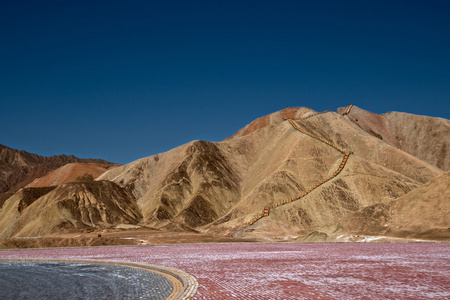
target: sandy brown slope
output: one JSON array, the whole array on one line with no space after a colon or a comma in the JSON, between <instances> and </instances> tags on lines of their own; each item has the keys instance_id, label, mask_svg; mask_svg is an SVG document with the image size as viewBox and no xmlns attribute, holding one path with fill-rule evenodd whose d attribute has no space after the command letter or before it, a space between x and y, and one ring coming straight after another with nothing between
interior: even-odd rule
<instances>
[{"instance_id":1,"label":"sandy brown slope","mask_svg":"<svg viewBox=\"0 0 450 300\"><path fill-rule=\"evenodd\" d=\"M253 121L241 129L232 136L223 140L227 140L247 135L252 133L266 126L279 123L286 119L298 119L300 118L314 115L316 113L314 110L304 107L289 107L284 109L267 115L259 118Z\"/></svg>"},{"instance_id":2,"label":"sandy brown slope","mask_svg":"<svg viewBox=\"0 0 450 300\"><path fill-rule=\"evenodd\" d=\"M271 211L271 215L239 234L243 236L252 235L259 238L283 239L287 236L298 237L314 231L326 229L334 224L343 216L371 204L385 202L403 195L412 189L438 175L441 171L367 133L346 118L333 113L325 113L298 123L302 128L335 144L349 152L353 152L344 170L339 176L320 187L301 200L281 207ZM256 182L251 182L253 187L263 186L268 188L259 194L252 193L248 197L250 201L260 198L260 200L250 204L246 201L242 201L234 209L248 206L248 212L253 209L253 214L258 213L268 204L288 199L307 190L312 183L329 176L338 167L342 155L329 146L296 132L285 121L278 126L288 131L290 136L282 136L279 131L275 131L273 148L278 152L280 148L274 145L285 146L292 154L285 158L269 154L273 159L273 166L289 174L294 174L292 182L299 183L310 177L310 182L296 189L294 185L283 187L287 182L275 184L271 183L275 176L267 173ZM233 213L217 223L216 227L211 226L210 230L216 231L225 226L223 233L239 223L244 224L250 219L252 214L233 220L238 214ZM309 164L299 165L298 162L308 158ZM322 161L323 165L320 169L314 161ZM276 197L269 197L276 190L280 191ZM322 153L311 152L312 149L321 149ZM228 218L231 219L223 224L217 224ZM268 126L259 131L270 130ZM247 138L256 137L257 132ZM317 174L313 180L310 174ZM324 160L327 156L333 160ZM281 138L276 141L275 136ZM268 166L264 163L263 169Z\"/></svg>"},{"instance_id":3,"label":"sandy brown slope","mask_svg":"<svg viewBox=\"0 0 450 300\"><path fill-rule=\"evenodd\" d=\"M390 112L383 114L376 114L362 109L356 106L352 106L347 116L360 127L369 133L404 151L429 163L445 171L450 170L450 120L439 118L409 114L400 112ZM346 108L341 108L337 111L341 113L345 112Z\"/></svg>"},{"instance_id":4,"label":"sandy brown slope","mask_svg":"<svg viewBox=\"0 0 450 300\"><path fill-rule=\"evenodd\" d=\"M232 138L218 143L195 141L155 156L148 157L104 173L99 179L110 180L131 190L143 212L144 224L159 227L193 228L201 231L225 235L246 223L266 206L298 195L334 172L342 160L342 154L325 144L295 130L282 116L294 116L298 118L313 115L314 111L304 108L290 108L286 111L282 111L255 121ZM270 237L274 239L291 236L301 236L322 228L332 226L345 216L366 206L389 201L403 195L440 174L441 170L393 146L363 129L348 116L327 112L297 123L299 127L337 145L349 152L353 152L345 169L340 175L314 191L302 200L279 208L268 217L240 234L244 236Z\"/></svg>"},{"instance_id":5,"label":"sandy brown slope","mask_svg":"<svg viewBox=\"0 0 450 300\"><path fill-rule=\"evenodd\" d=\"M111 180L132 190L142 210L145 224L158 227L165 226L172 226L171 221L181 224L181 229L185 225L193 228L213 221L227 212L239 199L239 174L235 172L216 144L202 141L195 141L169 151L134 162L107 172L100 176L99 180Z\"/></svg>"},{"instance_id":6,"label":"sandy brown slope","mask_svg":"<svg viewBox=\"0 0 450 300\"><path fill-rule=\"evenodd\" d=\"M411 237L438 240L450 240L450 171L440 175L403 196L385 203L373 205L351 214L343 219L340 223L345 232L353 234L377 236Z\"/></svg>"},{"instance_id":7,"label":"sandy brown slope","mask_svg":"<svg viewBox=\"0 0 450 300\"><path fill-rule=\"evenodd\" d=\"M55 186L70 182L73 182L78 180L87 174L92 176L92 178L96 178L102 174L106 171L116 166L111 164L87 163L70 163L59 168L42 177L36 179L25 187L44 187Z\"/></svg>"},{"instance_id":8,"label":"sandy brown slope","mask_svg":"<svg viewBox=\"0 0 450 300\"><path fill-rule=\"evenodd\" d=\"M98 159L81 159L71 155L60 155L47 157L34 154L21 150L16 150L0 144L0 209L4 201L21 188L32 182L34 179L42 177L49 173L49 172L69 163L97 163L111 165L109 162Z\"/></svg>"},{"instance_id":9,"label":"sandy brown slope","mask_svg":"<svg viewBox=\"0 0 450 300\"><path fill-rule=\"evenodd\" d=\"M66 183L54 188L26 188L7 200L0 210L0 237L23 237L47 235L59 232L80 232L93 229L113 228L121 224L148 226L160 229L203 233L224 236L237 231L235 237L277 240L302 240L317 233L328 238L333 232L345 230L335 224L355 213L377 204L383 205L409 193L442 173L441 162L445 164L449 156L430 146L423 148L411 146L410 154L403 150L411 142L398 134L399 129L391 130L396 121L386 121L386 117L366 112L355 107L348 116L329 111L319 114L306 107L286 109L255 120L232 137L221 142L194 141L160 154L144 158L123 166L112 168L99 176L96 182ZM76 170L69 165L45 178L46 182L62 183L72 177ZM446 145L449 139L444 126L431 134L432 140L418 133L422 142L430 145L439 140ZM249 226L249 222L270 206L270 215ZM344 169L336 176L331 178L342 163L345 152L350 154ZM272 206L288 199L292 199L307 192L305 196L283 206ZM429 162L411 154L431 152ZM411 118L410 122L419 122L417 128L423 127L421 118ZM284 118L294 118L293 124ZM409 230L404 236L412 236Z\"/></svg>"},{"instance_id":10,"label":"sandy brown slope","mask_svg":"<svg viewBox=\"0 0 450 300\"><path fill-rule=\"evenodd\" d=\"M43 236L58 232L81 231L85 229L114 227L120 224L136 224L140 222L142 216L133 196L128 192L114 183L105 181L94 181L88 182L67 183L48 191L49 188L25 188L7 200L0 212L0 238L36 236Z\"/></svg>"}]
</instances>

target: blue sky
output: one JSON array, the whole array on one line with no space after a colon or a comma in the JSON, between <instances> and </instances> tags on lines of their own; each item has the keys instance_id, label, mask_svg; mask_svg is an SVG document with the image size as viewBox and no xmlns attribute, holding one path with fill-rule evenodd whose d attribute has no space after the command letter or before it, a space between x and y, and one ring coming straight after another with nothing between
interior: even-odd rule
<instances>
[{"instance_id":1,"label":"blue sky","mask_svg":"<svg viewBox=\"0 0 450 300\"><path fill-rule=\"evenodd\" d=\"M450 1L237 1L0 1L0 144L42 155L72 154L84 158L100 158L119 163L125 163L170 149L195 139L218 141L229 136L256 118L290 106L306 106L318 111L333 110L350 103L377 113L400 111L450 119Z\"/></svg>"}]
</instances>

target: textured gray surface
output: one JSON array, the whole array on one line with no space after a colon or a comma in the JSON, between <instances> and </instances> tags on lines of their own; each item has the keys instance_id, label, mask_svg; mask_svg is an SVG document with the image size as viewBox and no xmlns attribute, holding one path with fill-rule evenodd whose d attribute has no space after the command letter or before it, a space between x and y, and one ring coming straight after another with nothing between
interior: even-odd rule
<instances>
[{"instance_id":1,"label":"textured gray surface","mask_svg":"<svg viewBox=\"0 0 450 300\"><path fill-rule=\"evenodd\" d=\"M159 274L136 268L122 266L78 263L44 262L20 262L10 261L8 262L0 262L0 299L7 299L166 299L172 291L173 287L171 281Z\"/></svg>"}]
</instances>

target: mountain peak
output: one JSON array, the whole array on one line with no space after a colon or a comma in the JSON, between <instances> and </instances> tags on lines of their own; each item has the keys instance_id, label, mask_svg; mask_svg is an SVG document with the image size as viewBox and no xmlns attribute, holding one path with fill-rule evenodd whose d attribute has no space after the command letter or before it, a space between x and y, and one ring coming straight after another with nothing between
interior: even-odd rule
<instances>
[{"instance_id":1,"label":"mountain peak","mask_svg":"<svg viewBox=\"0 0 450 300\"><path fill-rule=\"evenodd\" d=\"M223 140L227 140L247 135L252 133L260 129L269 125L281 123L285 119L296 119L308 116L318 112L306 107L288 107L281 110L264 116L257 119L253 121L241 129L232 136Z\"/></svg>"},{"instance_id":2,"label":"mountain peak","mask_svg":"<svg viewBox=\"0 0 450 300\"><path fill-rule=\"evenodd\" d=\"M34 189L20 195L16 194L8 199L0 214L0 237L23 236L41 233L57 232L62 224L75 231L93 228L107 228L124 224L167 230L193 231L222 236L234 236L264 240L308 240L308 236L330 241L355 232L362 234L385 234L381 231L365 231L368 226L359 223L367 214L377 219L387 215L387 210L378 216L378 205L382 208L397 199L399 204L417 203L419 210L423 205L429 213L435 209L430 201L417 201L424 193L420 186L429 182L430 197L443 197L437 202L442 212L449 211L445 193L439 192L448 180L448 174L439 181L429 181L450 168L450 120L395 112L377 115L353 105L339 108L337 112L327 111L319 113L306 107L289 107L254 120L231 137L221 142L194 141L162 153L137 160L128 164L109 169L94 181L75 183L64 183L72 179L84 165L74 164L60 168L41 180L42 184L36 185L60 184L57 188L43 195L48 190ZM439 213L437 220L430 218L425 220L430 232L441 232L439 238L448 239L450 235L440 229L450 227L449 221ZM72 214L50 225L44 221L51 214L68 211ZM351 222L345 222L346 217L371 206L376 208L354 215ZM34 228L35 220L41 220L42 231ZM91 172L105 170L91 164ZM25 173L38 174L39 168ZM14 169L13 174L21 174L21 169ZM121 203L128 203L127 209L122 209ZM430 239L438 237L435 233L426 237ZM38 157L48 167L50 162ZM27 231L20 229L29 223ZM399 235L392 230L392 236Z\"/></svg>"}]
</instances>

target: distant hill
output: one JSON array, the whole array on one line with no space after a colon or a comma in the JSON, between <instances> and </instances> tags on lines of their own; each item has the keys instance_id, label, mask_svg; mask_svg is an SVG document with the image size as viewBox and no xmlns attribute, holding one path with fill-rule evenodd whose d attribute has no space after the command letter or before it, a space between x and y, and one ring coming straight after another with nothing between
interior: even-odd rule
<instances>
[{"instance_id":1,"label":"distant hill","mask_svg":"<svg viewBox=\"0 0 450 300\"><path fill-rule=\"evenodd\" d=\"M259 118L221 142L193 141L166 152L140 159L129 164L108 169L93 182L65 183L62 179L72 166L68 165L36 181L41 183L39 188L30 188L33 184L8 199L0 213L0 237L48 235L61 231L74 231L116 227L122 224L146 226L162 230L179 231L196 231L214 235L276 241L333 241L347 235L366 235L378 236L384 234L404 238L449 239L450 218L445 217L450 204L443 200L446 194L441 190L449 185L449 177L444 174L450 168L450 120L394 112L378 115L353 106L349 106L333 111L319 113L304 107L290 108ZM414 222L397 217L400 212L409 218L415 217ZM46 190L45 185L59 184L57 188ZM376 219L369 224L365 216ZM433 207L439 210L433 216ZM421 207L427 211L422 216Z\"/></svg>"},{"instance_id":2,"label":"distant hill","mask_svg":"<svg viewBox=\"0 0 450 300\"><path fill-rule=\"evenodd\" d=\"M108 170L119 165L100 163L71 163L62 166L57 169L52 171L46 175L42 177L38 178L34 180L29 184L25 187L42 187L55 186L70 182L88 180L96 178Z\"/></svg>"},{"instance_id":3,"label":"distant hill","mask_svg":"<svg viewBox=\"0 0 450 300\"><path fill-rule=\"evenodd\" d=\"M103 165L106 167L115 165L111 163L100 159L81 159L71 155L60 155L48 157L38 155L26 152L27 151L13 149L0 144L0 208L2 207L3 201L21 188L29 184L36 179L44 176L56 169L67 164L74 163L95 163Z\"/></svg>"}]
</instances>

